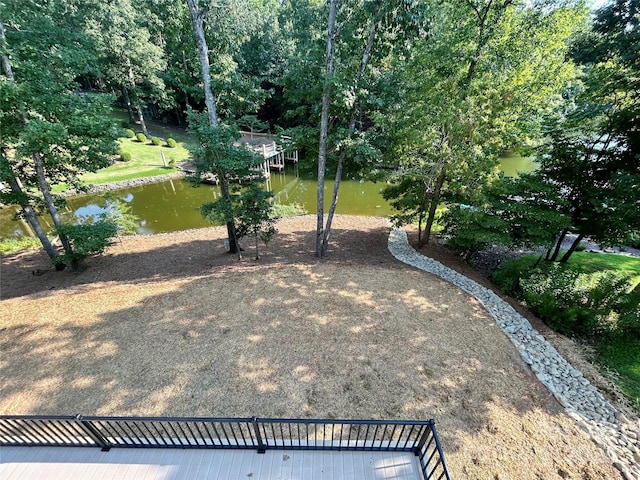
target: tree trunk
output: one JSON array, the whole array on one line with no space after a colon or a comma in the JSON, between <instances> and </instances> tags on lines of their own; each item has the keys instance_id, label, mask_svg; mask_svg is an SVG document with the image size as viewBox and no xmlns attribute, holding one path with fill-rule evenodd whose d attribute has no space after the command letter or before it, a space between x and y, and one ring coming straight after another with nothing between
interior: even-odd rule
<instances>
[{"instance_id":1,"label":"tree trunk","mask_svg":"<svg viewBox=\"0 0 640 480\"><path fill-rule=\"evenodd\" d=\"M259 260L260 257L259 252L259 236L257 231L255 232L254 233L255 241L255 245L256 251L255 260Z\"/></svg>"},{"instance_id":2,"label":"tree trunk","mask_svg":"<svg viewBox=\"0 0 640 480\"><path fill-rule=\"evenodd\" d=\"M150 138L151 137L147 128L145 121L143 112L141 107L137 105L136 109L137 109L138 116L143 134L148 138Z\"/></svg>"},{"instance_id":3,"label":"tree trunk","mask_svg":"<svg viewBox=\"0 0 640 480\"><path fill-rule=\"evenodd\" d=\"M235 224L233 221L228 221L226 225L227 229L228 238L229 246L229 253L237 255L238 260L242 259L241 258L241 249L239 245L236 233ZM228 185L228 180L225 178L220 180L221 195L231 204L232 201L231 198ZM224 176L224 172L219 172L217 177Z\"/></svg>"},{"instance_id":4,"label":"tree trunk","mask_svg":"<svg viewBox=\"0 0 640 480\"><path fill-rule=\"evenodd\" d=\"M382 7L382 2L380 2L378 8L371 31L367 40L354 86L355 97L348 126L348 131L351 135L355 130L355 126L358 115L359 109L358 87L364 75L379 25L378 17ZM326 256L331 228L332 222L337 205L339 190L344 163L346 159L346 152L341 150L336 172L332 200L322 238L321 257Z\"/></svg>"},{"instance_id":5,"label":"tree trunk","mask_svg":"<svg viewBox=\"0 0 640 480\"><path fill-rule=\"evenodd\" d=\"M580 243L584 237L584 235L583 234L579 234L572 244L568 251L567 251L559 261L559 263L567 263L569 259Z\"/></svg>"},{"instance_id":6,"label":"tree trunk","mask_svg":"<svg viewBox=\"0 0 640 480\"><path fill-rule=\"evenodd\" d=\"M446 178L446 165L444 165L440 174L437 180L436 186L430 200L429 209L425 230L425 234L423 238L423 244L419 246L421 247L429 242L437 208L440 201L441 192Z\"/></svg>"},{"instance_id":7,"label":"tree trunk","mask_svg":"<svg viewBox=\"0 0 640 480\"><path fill-rule=\"evenodd\" d=\"M419 210L418 215L418 249L425 245L424 244L422 239L423 237L423 233L422 226L424 218L424 214L427 201L428 197L428 188L426 184L423 192L423 196L421 201Z\"/></svg>"},{"instance_id":8,"label":"tree trunk","mask_svg":"<svg viewBox=\"0 0 640 480\"><path fill-rule=\"evenodd\" d=\"M62 270L65 268L65 264L56 262L56 258L58 257L58 253L49 240L31 205L27 202L20 203L20 205L26 219L40 241L45 251L54 264L57 270ZM13 192L21 198L26 197L18 179L12 178L8 180L9 185Z\"/></svg>"},{"instance_id":9,"label":"tree trunk","mask_svg":"<svg viewBox=\"0 0 640 480\"><path fill-rule=\"evenodd\" d=\"M341 152L338 164L336 170L332 201L327 218L326 225L323 233L321 251L321 257L325 257L327 253L329 237L330 235L332 222L337 204L339 187L346 153Z\"/></svg>"},{"instance_id":10,"label":"tree trunk","mask_svg":"<svg viewBox=\"0 0 640 480\"><path fill-rule=\"evenodd\" d=\"M556 243L555 248L552 255L549 259L549 261L554 262L555 262L559 254L561 247L562 244L569 230L565 228L561 233Z\"/></svg>"},{"instance_id":11,"label":"tree trunk","mask_svg":"<svg viewBox=\"0 0 640 480\"><path fill-rule=\"evenodd\" d=\"M186 0L193 23L201 68L201 72L205 98L205 104L207 108L209 118L209 122L212 127L218 127L218 122L216 104L211 87L210 63L208 56L208 48L205 37L203 23L204 12L200 11L197 0Z\"/></svg>"},{"instance_id":12,"label":"tree trunk","mask_svg":"<svg viewBox=\"0 0 640 480\"><path fill-rule=\"evenodd\" d=\"M129 123L131 124L135 124L135 117L131 103L127 87L123 82L121 85L121 87L123 99L126 105L129 118Z\"/></svg>"},{"instance_id":13,"label":"tree trunk","mask_svg":"<svg viewBox=\"0 0 640 480\"><path fill-rule=\"evenodd\" d=\"M334 69L334 44L336 32L337 0L331 0L330 5L327 35L326 58L325 75L323 91L319 146L317 190L317 217L316 240L316 256L322 257L324 238L324 192L328 129L329 109L331 97L331 79Z\"/></svg>"},{"instance_id":14,"label":"tree trunk","mask_svg":"<svg viewBox=\"0 0 640 480\"><path fill-rule=\"evenodd\" d=\"M44 166L41 155L37 153L33 155L34 164L37 175L38 182L38 186L42 194L45 205L57 229L62 226L62 222L56 207L55 206L55 202L45 175ZM60 240L66 253L71 256L73 253L72 247L66 236L58 232Z\"/></svg>"}]
</instances>

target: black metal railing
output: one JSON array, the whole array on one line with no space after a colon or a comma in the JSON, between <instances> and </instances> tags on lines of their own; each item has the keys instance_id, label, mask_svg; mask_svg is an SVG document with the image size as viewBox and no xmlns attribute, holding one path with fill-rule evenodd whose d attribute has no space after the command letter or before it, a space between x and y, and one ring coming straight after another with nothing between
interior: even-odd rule
<instances>
[{"instance_id":1,"label":"black metal railing","mask_svg":"<svg viewBox=\"0 0 640 480\"><path fill-rule=\"evenodd\" d=\"M243 418L164 418L142 417L97 417L76 415L72 416L0 416L0 446L54 446L99 447L106 451L113 447L138 448L256 449L259 454L271 449L294 450L385 451L412 452L418 457L424 480L450 480L434 421L281 419Z\"/></svg>"}]
</instances>

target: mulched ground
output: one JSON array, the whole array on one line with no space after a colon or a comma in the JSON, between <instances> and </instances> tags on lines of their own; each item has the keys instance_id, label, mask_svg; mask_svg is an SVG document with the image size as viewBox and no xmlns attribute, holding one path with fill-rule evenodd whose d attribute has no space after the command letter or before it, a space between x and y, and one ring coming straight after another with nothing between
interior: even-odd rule
<instances>
[{"instance_id":1,"label":"mulched ground","mask_svg":"<svg viewBox=\"0 0 640 480\"><path fill-rule=\"evenodd\" d=\"M329 258L321 262L313 256L315 217L296 217L279 222L279 233L256 262L249 242L242 262L223 252L224 229L213 228L153 236L123 238L100 257L89 260L85 272L54 272L41 252L4 256L1 269L0 412L6 414L58 414L368 418L435 418L453 478L486 479L619 479L610 462L577 427L523 363L511 343L476 301L448 283L396 261L387 251L388 226L383 218L336 217ZM483 283L487 281L439 246L430 246L425 253ZM578 348L567 343L566 351L593 370ZM569 340L550 335L560 345Z\"/></svg>"}]
</instances>

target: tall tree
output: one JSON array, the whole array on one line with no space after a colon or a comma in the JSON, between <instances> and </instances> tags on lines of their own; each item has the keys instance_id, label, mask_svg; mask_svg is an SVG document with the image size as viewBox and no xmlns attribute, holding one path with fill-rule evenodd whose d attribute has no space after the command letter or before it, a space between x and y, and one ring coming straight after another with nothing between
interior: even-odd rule
<instances>
[{"instance_id":1,"label":"tall tree","mask_svg":"<svg viewBox=\"0 0 640 480\"><path fill-rule=\"evenodd\" d=\"M505 2L455 0L439 4L433 11L432 27L427 41L417 43L402 67L402 98L381 123L390 135L392 146L387 157L394 168L390 186L384 194L401 212L395 219L400 223L419 219L421 245L428 243L438 207L444 202L473 204L481 200L483 189L496 179L497 160L500 152L532 141L539 132L542 114L558 103L564 80L572 76L573 67L565 62L566 40L584 16L584 10L564 7L548 10Z\"/></svg>"},{"instance_id":2,"label":"tall tree","mask_svg":"<svg viewBox=\"0 0 640 480\"><path fill-rule=\"evenodd\" d=\"M325 236L324 227L324 196L327 147L327 141L329 117L329 111L331 100L331 88L332 78L334 71L334 64L337 9L337 0L330 0L329 15L327 32L325 76L324 83L322 101L322 110L320 122L320 133L318 163L317 194L317 216L316 239L316 256L323 257L326 250L324 246L324 240Z\"/></svg>"},{"instance_id":3,"label":"tall tree","mask_svg":"<svg viewBox=\"0 0 640 480\"><path fill-rule=\"evenodd\" d=\"M640 8L633 2L619 0L600 10L594 19L592 28L579 35L572 51L573 57L582 64L582 76L573 80L566 92L566 100L547 119L542 143L535 150L539 168L533 173L504 184L490 195L486 204L470 211L451 211L454 227L454 243L463 244L471 238L512 245L525 243L549 246L545 260L566 263L585 236L604 245L620 243L629 235L640 230L640 143L638 139L639 86L638 75L640 64L637 55L629 54L640 49ZM569 233L576 234L569 248L564 254L561 249Z\"/></svg>"},{"instance_id":4,"label":"tall tree","mask_svg":"<svg viewBox=\"0 0 640 480\"><path fill-rule=\"evenodd\" d=\"M50 214L67 255L73 255L73 247L64 234L57 206L58 201L51 191L51 185L64 182L72 186L81 186L77 175L108 165L110 155L115 153L117 132L112 122L103 115L108 112L111 99L95 94L79 95L75 79L87 72L95 61L90 41L83 32L87 20L82 9L74 10L64 2L39 3L33 0L21 4L19 8L5 10L7 24L3 23L3 74L0 88L10 93L11 102L2 102L2 176L12 188L12 198L20 204L26 217L32 224L50 257L56 258L55 251L40 232L33 215L40 205Z\"/></svg>"},{"instance_id":5,"label":"tall tree","mask_svg":"<svg viewBox=\"0 0 640 480\"><path fill-rule=\"evenodd\" d=\"M365 1L354 5L346 3L341 8L343 19L339 27L343 34L339 39L335 33L334 6L330 4L329 26L327 41L325 84L322 106L320 149L318 171L318 219L316 233L316 255L323 257L327 254L333 216L336 210L342 173L348 159L359 159L361 163L377 156L377 151L369 141L367 137L370 130L369 119L373 114L373 105L382 103L378 86L366 77L373 58L378 68L382 67L392 54L401 55L404 40L419 32L424 22L420 3L412 1L395 2ZM327 102L334 99L334 132L333 149L336 156L335 178L329 211L324 224L324 172L326 168L326 117L328 110ZM339 50L340 66L339 71L329 72L329 61L335 49ZM332 83L338 86L332 94L330 88Z\"/></svg>"},{"instance_id":6,"label":"tall tree","mask_svg":"<svg viewBox=\"0 0 640 480\"><path fill-rule=\"evenodd\" d=\"M198 160L196 164L198 177L208 173L212 173L220 186L222 198L220 202L216 202L210 207L204 206L203 215L210 217L211 208L216 208L219 213L218 218L223 217L226 221L230 251L241 257L235 221L236 213L229 183L234 179L243 178L256 174L255 170L264 161L242 145L236 145L239 135L237 129L219 121L216 98L213 91L208 46L204 23L205 17L224 17L226 9L231 5L213 5L209 7L222 11L211 12L202 8L196 0L186 0L191 18L198 51L206 109L206 121L194 114L190 117L190 128L198 135L199 145L196 151ZM216 34L222 35L221 31Z\"/></svg>"},{"instance_id":7,"label":"tall tree","mask_svg":"<svg viewBox=\"0 0 640 480\"><path fill-rule=\"evenodd\" d=\"M566 110L552 120L549 127L549 142L544 143L540 149L541 168L539 174L547 183L555 185L568 204L565 210L571 219L571 225L560 233L554 250L548 259L566 262L585 236L605 244L619 243L632 233L640 231L640 93L640 61L637 54L640 49L640 7L636 1L617 0L598 10L590 31L577 41L573 52L574 58L583 65L583 89L574 89L575 94ZM578 235L567 252L560 257L560 246L566 234L572 231Z\"/></svg>"},{"instance_id":8,"label":"tall tree","mask_svg":"<svg viewBox=\"0 0 640 480\"><path fill-rule=\"evenodd\" d=\"M87 30L97 47L101 61L100 69L98 74L101 80L121 93L123 101L128 111L130 124L137 119L145 136L150 137L145 120L144 110L148 101L158 102L166 98L165 87L160 75L166 67L163 49L154 42L146 25L144 2L134 4L129 0L116 0L102 3L90 21Z\"/></svg>"}]
</instances>

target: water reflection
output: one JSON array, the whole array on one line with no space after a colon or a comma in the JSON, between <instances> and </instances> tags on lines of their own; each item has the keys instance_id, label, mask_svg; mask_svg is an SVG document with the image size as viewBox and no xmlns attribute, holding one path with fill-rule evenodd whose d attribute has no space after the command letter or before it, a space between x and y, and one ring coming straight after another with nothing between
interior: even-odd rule
<instances>
[{"instance_id":1,"label":"water reflection","mask_svg":"<svg viewBox=\"0 0 640 480\"><path fill-rule=\"evenodd\" d=\"M133 187L101 194L79 196L68 199L67 206L61 214L64 222L74 223L94 220L107 211L110 199L126 202L135 216L139 219L138 234L150 234L206 227L210 225L200 214L200 206L220 197L219 187L208 185L194 186L180 178L162 182ZM394 211L379 193L385 184L369 182L359 178L349 178L341 182L337 214L388 216ZM298 204L309 213L316 213L316 180L313 171L302 172L292 165L282 172L273 172L266 186L273 191L276 203L285 205ZM13 219L18 207L0 208L0 238L26 236L34 236L31 228L26 221ZM517 176L518 172L527 172L535 169L535 163L529 159L515 155L507 155L501 159L501 168L506 176ZM325 187L325 210L328 209L333 189L333 181L327 181ZM48 216L42 216L41 220L45 229L51 232L53 227Z\"/></svg>"},{"instance_id":2,"label":"water reflection","mask_svg":"<svg viewBox=\"0 0 640 480\"><path fill-rule=\"evenodd\" d=\"M180 178L166 181L113 191L103 194L84 195L68 199L66 209L61 213L64 222L92 221L107 211L109 199L126 202L131 209L131 213L139 218L138 233L147 234L166 232L205 227L210 225L200 214L200 206L204 203L210 202L221 196L218 186L204 185L195 187ZM337 214L388 216L393 211L379 193L384 184L357 180L342 180ZM266 186L273 191L277 204L298 204L310 213L316 213L316 182L313 176L304 179L297 170L291 167L282 172L273 172ZM13 207L0 210L0 237L31 235L30 228L23 222L15 222L11 218L18 208ZM325 186L325 208L328 209L334 182L328 181ZM53 227L44 215L41 219L45 228L51 231Z\"/></svg>"}]
</instances>

